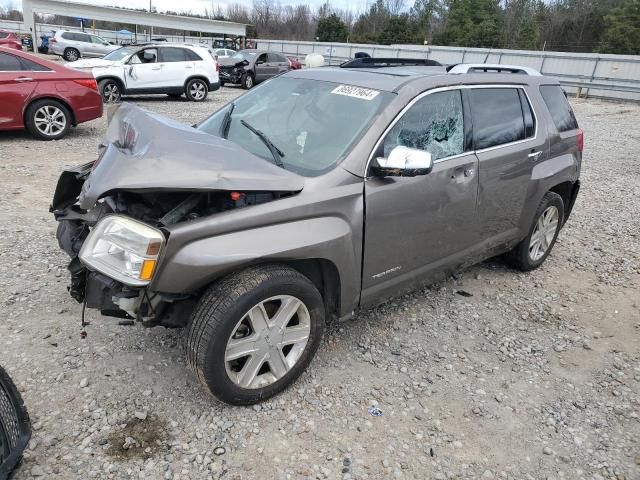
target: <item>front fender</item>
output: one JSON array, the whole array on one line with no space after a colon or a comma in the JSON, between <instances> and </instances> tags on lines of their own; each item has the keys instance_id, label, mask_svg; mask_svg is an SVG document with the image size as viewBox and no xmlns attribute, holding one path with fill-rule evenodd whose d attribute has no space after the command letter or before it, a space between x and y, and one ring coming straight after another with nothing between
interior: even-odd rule
<instances>
[{"instance_id":1,"label":"front fender","mask_svg":"<svg viewBox=\"0 0 640 480\"><path fill-rule=\"evenodd\" d=\"M151 286L154 291L180 294L196 292L221 276L253 264L269 262L284 262L293 260L322 259L332 262L336 267L340 276L341 296L345 303L350 305L357 304L360 289L359 254L356 250L358 240L354 238L352 229L347 221L338 217L323 217L299 220L226 233L196 240L185 244L169 257L162 259L160 268ZM170 247L171 236L166 247Z\"/></svg>"}]
</instances>

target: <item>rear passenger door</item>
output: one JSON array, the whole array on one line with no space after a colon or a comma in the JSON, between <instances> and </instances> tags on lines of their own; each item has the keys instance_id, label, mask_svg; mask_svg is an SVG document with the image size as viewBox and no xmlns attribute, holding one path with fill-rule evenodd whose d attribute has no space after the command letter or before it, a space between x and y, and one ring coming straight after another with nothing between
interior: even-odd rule
<instances>
[{"instance_id":1,"label":"rear passenger door","mask_svg":"<svg viewBox=\"0 0 640 480\"><path fill-rule=\"evenodd\" d=\"M259 55L259 56L255 63L255 78L256 82L263 81L272 76L272 69L268 61L268 57L266 53L264 53Z\"/></svg>"},{"instance_id":2,"label":"rear passenger door","mask_svg":"<svg viewBox=\"0 0 640 480\"><path fill-rule=\"evenodd\" d=\"M522 214L526 201L530 193L532 169L548 155L548 147L544 130L538 127L536 117L524 87L509 86L497 86L474 87L467 90L473 121L473 142L479 162L478 231L478 242L484 242L489 248L512 240L520 235Z\"/></svg>"},{"instance_id":3,"label":"rear passenger door","mask_svg":"<svg viewBox=\"0 0 640 480\"><path fill-rule=\"evenodd\" d=\"M273 75L275 75L286 72L290 69L290 65L288 60L282 55L274 52L269 52L268 56L270 65L273 69Z\"/></svg>"},{"instance_id":4,"label":"rear passenger door","mask_svg":"<svg viewBox=\"0 0 640 480\"><path fill-rule=\"evenodd\" d=\"M159 50L159 64L161 71L157 87L181 87L185 84L185 79L190 75L193 70L193 62L190 61L184 48L174 47L161 47Z\"/></svg>"},{"instance_id":5,"label":"rear passenger door","mask_svg":"<svg viewBox=\"0 0 640 480\"><path fill-rule=\"evenodd\" d=\"M26 65L16 56L4 52L0 52L0 129L20 128L23 124L23 115L24 107L31 95L37 83L35 76L30 72L25 70Z\"/></svg>"}]
</instances>

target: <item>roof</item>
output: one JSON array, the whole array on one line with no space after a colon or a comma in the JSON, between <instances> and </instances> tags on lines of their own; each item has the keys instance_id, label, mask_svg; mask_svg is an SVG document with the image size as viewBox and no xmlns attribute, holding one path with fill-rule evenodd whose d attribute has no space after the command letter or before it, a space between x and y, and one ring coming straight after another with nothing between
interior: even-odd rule
<instances>
[{"instance_id":1,"label":"roof","mask_svg":"<svg viewBox=\"0 0 640 480\"><path fill-rule=\"evenodd\" d=\"M486 84L490 83L507 84L522 84L556 83L553 79L539 75L505 73L483 72L472 70L468 73L451 74L446 71L445 67L399 66L401 67L358 68L323 67L290 71L287 75L298 78L304 78L337 83L341 83L384 91L395 92L408 85L415 83L417 88L431 88L439 86L466 84Z\"/></svg>"}]
</instances>

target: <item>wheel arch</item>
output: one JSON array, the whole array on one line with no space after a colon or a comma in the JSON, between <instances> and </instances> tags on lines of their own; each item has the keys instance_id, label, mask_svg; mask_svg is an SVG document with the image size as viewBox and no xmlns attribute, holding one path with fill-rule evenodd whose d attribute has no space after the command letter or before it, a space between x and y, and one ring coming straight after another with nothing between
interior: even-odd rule
<instances>
[{"instance_id":1,"label":"wheel arch","mask_svg":"<svg viewBox=\"0 0 640 480\"><path fill-rule=\"evenodd\" d=\"M47 95L31 98L25 106L23 112L23 122L26 126L26 115L28 110L35 102L43 100L52 100L61 104L66 107L70 114L72 122L71 123L73 127L77 127L77 122L74 110L66 100L56 96Z\"/></svg>"},{"instance_id":2,"label":"wheel arch","mask_svg":"<svg viewBox=\"0 0 640 480\"><path fill-rule=\"evenodd\" d=\"M186 92L187 85L191 80L198 79L202 80L206 83L207 87L207 91L209 91L211 82L209 80L205 75L199 74L196 74L189 76L185 81L183 85L185 92Z\"/></svg>"},{"instance_id":3,"label":"wheel arch","mask_svg":"<svg viewBox=\"0 0 640 480\"><path fill-rule=\"evenodd\" d=\"M548 191L558 194L563 199L564 208L563 225L565 224L573 208L579 188L579 181L574 182L568 181L564 181L553 186Z\"/></svg>"},{"instance_id":4,"label":"wheel arch","mask_svg":"<svg viewBox=\"0 0 640 480\"><path fill-rule=\"evenodd\" d=\"M96 82L99 84L101 81L108 80L112 80L118 83L120 87L122 90L122 94L124 94L126 89L124 82L121 78L115 75L105 75L96 78ZM101 91L100 94L102 95Z\"/></svg>"}]
</instances>

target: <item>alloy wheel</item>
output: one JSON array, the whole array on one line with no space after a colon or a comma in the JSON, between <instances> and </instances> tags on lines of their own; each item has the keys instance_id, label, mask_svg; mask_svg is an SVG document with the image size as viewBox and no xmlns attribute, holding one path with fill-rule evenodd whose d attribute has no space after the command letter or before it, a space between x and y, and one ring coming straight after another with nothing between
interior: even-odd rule
<instances>
[{"instance_id":1,"label":"alloy wheel","mask_svg":"<svg viewBox=\"0 0 640 480\"><path fill-rule=\"evenodd\" d=\"M115 83L109 83L103 87L103 97L107 103L114 103L118 101L120 97L120 93L119 88Z\"/></svg>"},{"instance_id":2,"label":"alloy wheel","mask_svg":"<svg viewBox=\"0 0 640 480\"><path fill-rule=\"evenodd\" d=\"M541 259L548 250L555 236L558 227L559 213L557 207L552 205L546 208L539 217L530 239L529 248L529 255L531 260L535 262Z\"/></svg>"},{"instance_id":3,"label":"alloy wheel","mask_svg":"<svg viewBox=\"0 0 640 480\"><path fill-rule=\"evenodd\" d=\"M66 58L69 62L73 62L79 59L79 55L77 51L72 49L69 49L66 54Z\"/></svg>"},{"instance_id":4,"label":"alloy wheel","mask_svg":"<svg viewBox=\"0 0 640 480\"><path fill-rule=\"evenodd\" d=\"M67 120L63 111L58 107L51 105L47 105L36 110L34 117L34 123L39 132L46 136L50 137L58 135L66 128Z\"/></svg>"},{"instance_id":5,"label":"alloy wheel","mask_svg":"<svg viewBox=\"0 0 640 480\"><path fill-rule=\"evenodd\" d=\"M276 382L286 375L297 363L305 349L311 333L311 320L309 312L305 304L297 298L289 295L279 295L265 300L252 307L235 326L226 346L224 357L227 375L237 385L246 389L261 388Z\"/></svg>"},{"instance_id":6,"label":"alloy wheel","mask_svg":"<svg viewBox=\"0 0 640 480\"><path fill-rule=\"evenodd\" d=\"M195 100L201 100L205 97L206 93L206 86L201 82L193 82L190 87L190 96Z\"/></svg>"},{"instance_id":7,"label":"alloy wheel","mask_svg":"<svg viewBox=\"0 0 640 480\"><path fill-rule=\"evenodd\" d=\"M250 75L248 73L245 81L245 85L247 89L251 89L253 85L253 77Z\"/></svg>"}]
</instances>

